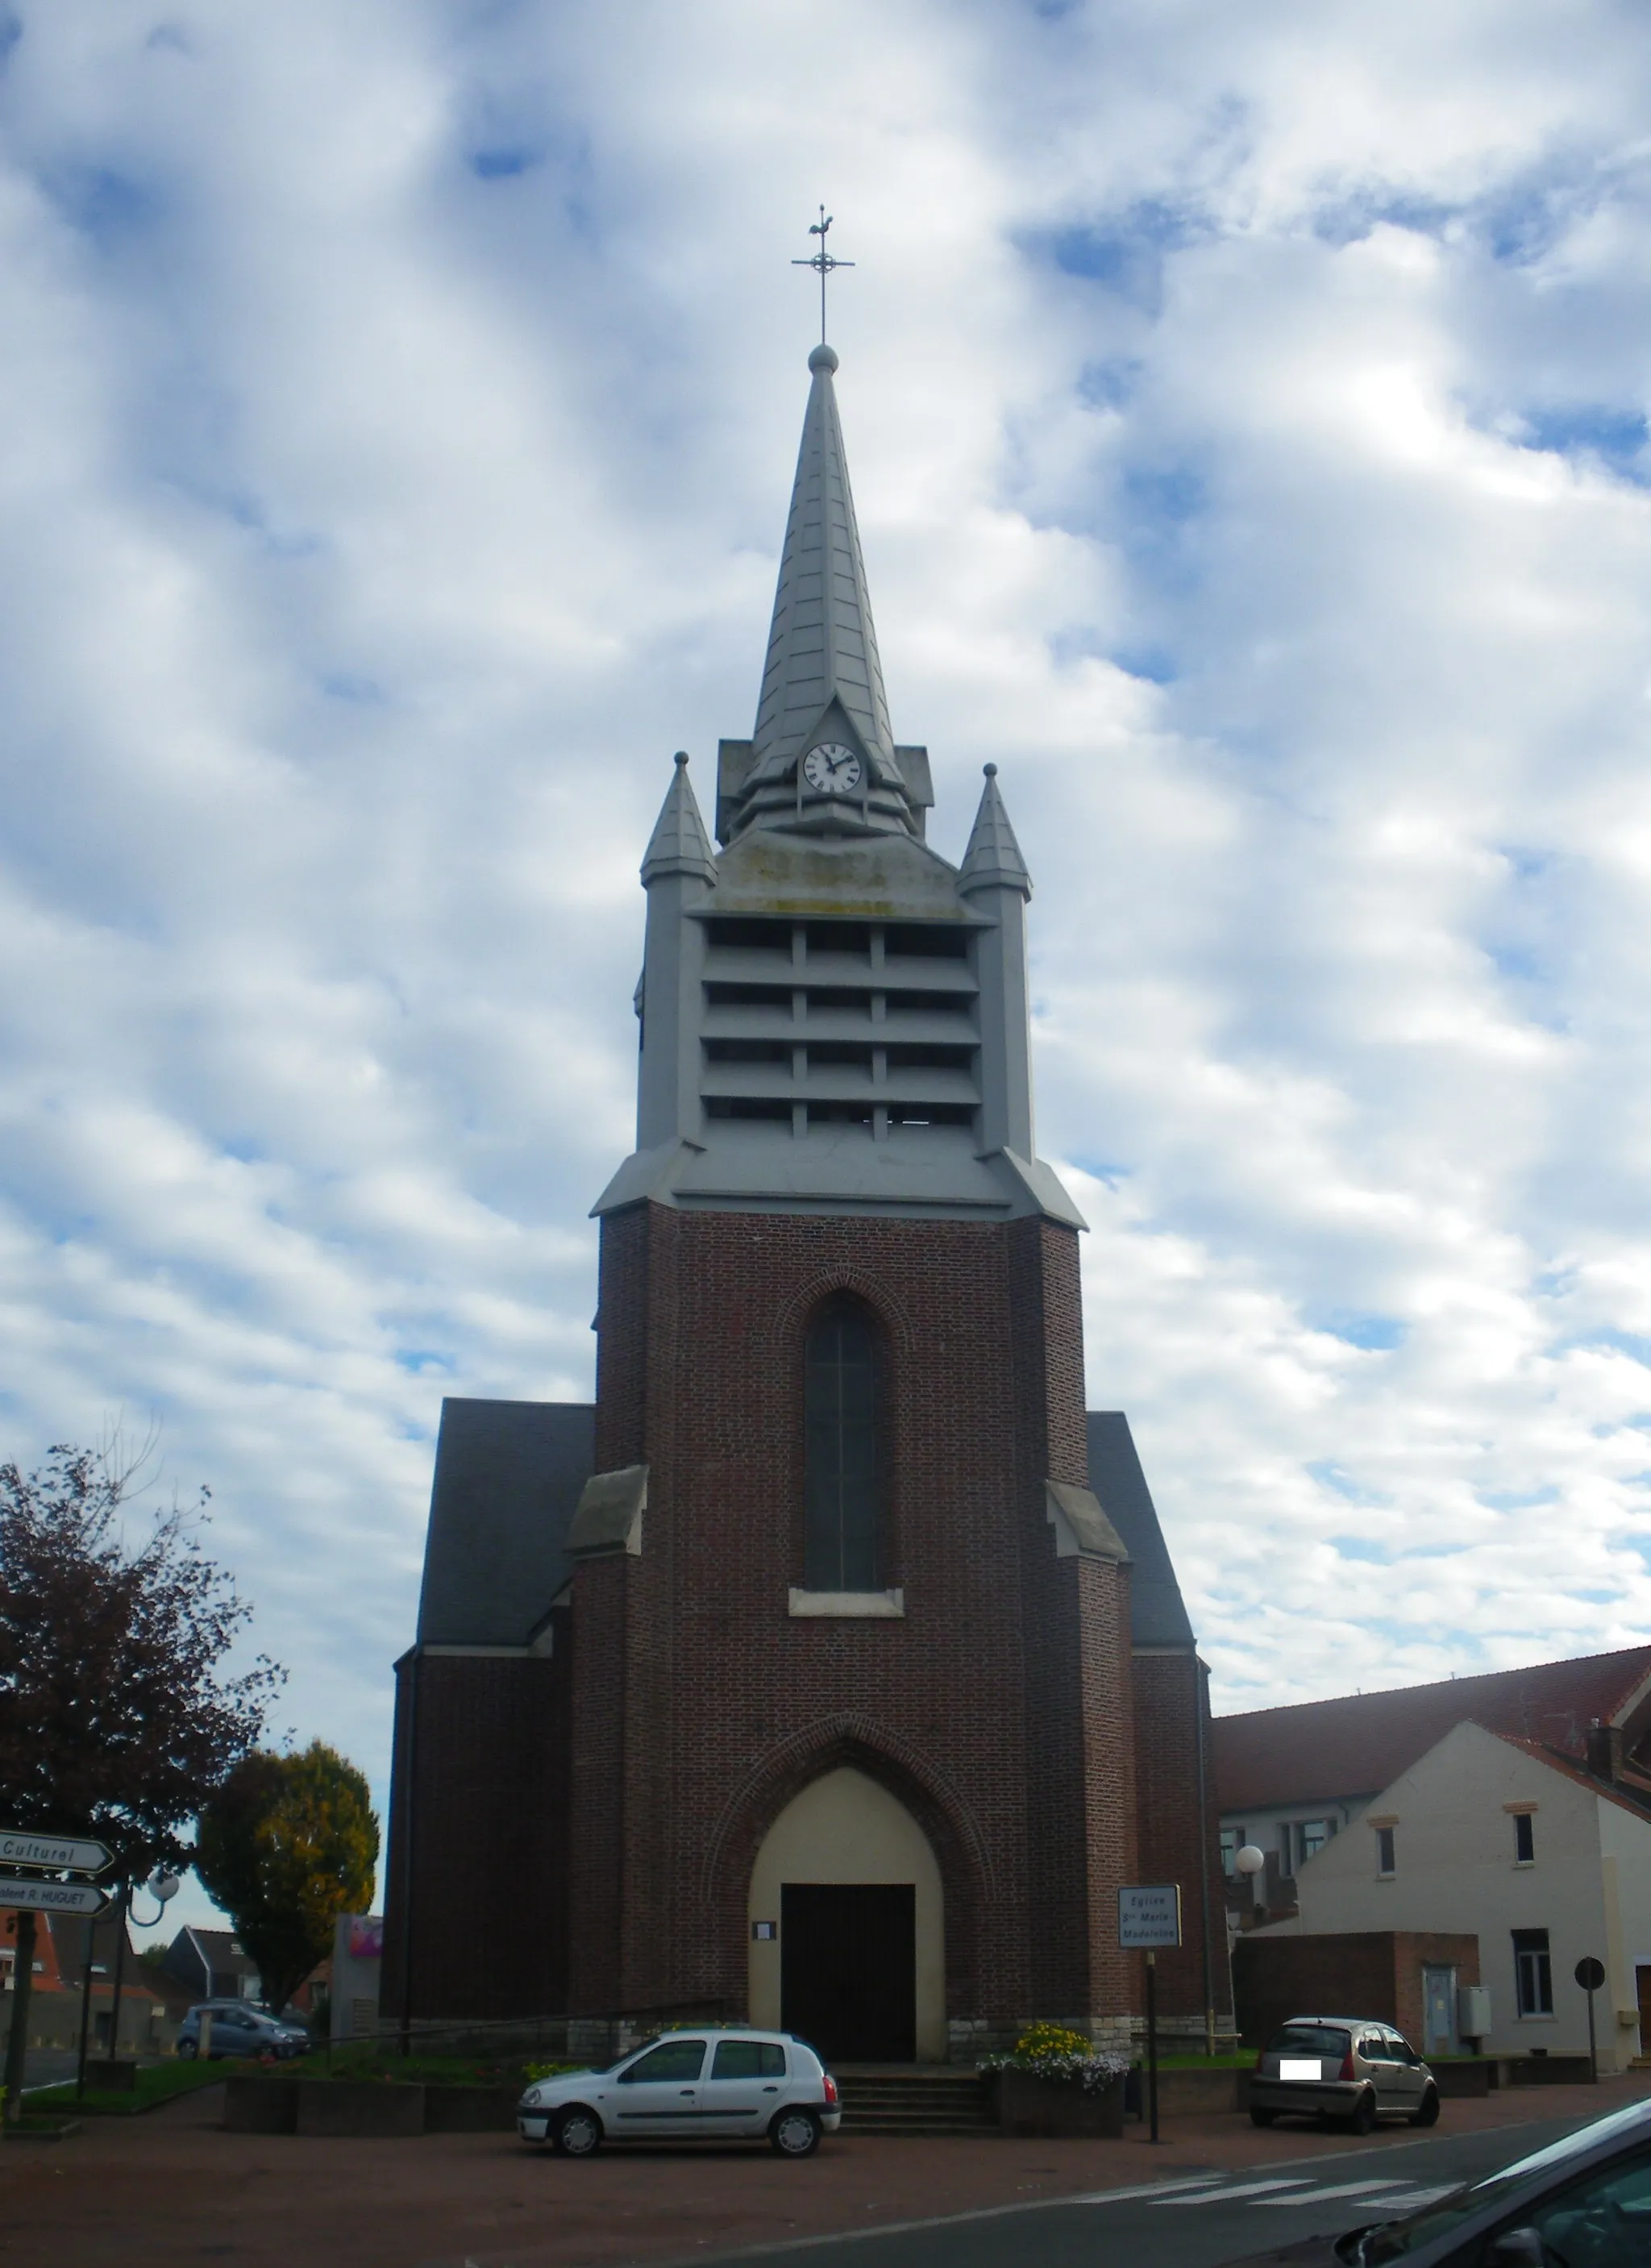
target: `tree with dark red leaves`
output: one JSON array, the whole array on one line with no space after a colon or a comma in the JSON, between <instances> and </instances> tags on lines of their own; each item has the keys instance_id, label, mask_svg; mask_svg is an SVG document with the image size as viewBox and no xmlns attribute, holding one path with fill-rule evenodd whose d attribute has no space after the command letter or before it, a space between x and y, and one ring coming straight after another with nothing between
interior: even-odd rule
<instances>
[{"instance_id":1,"label":"tree with dark red leaves","mask_svg":"<svg viewBox=\"0 0 1651 2268\"><path fill-rule=\"evenodd\" d=\"M188 1865L192 1852L180 1834L260 1739L269 1699L285 1675L264 1657L234 1677L219 1669L250 1614L226 1572L203 1553L196 1535L207 1501L151 1516L133 1538L134 1514L122 1507L132 1475L110 1455L63 1446L52 1448L41 1470L25 1476L14 1463L0 1465L0 1826L92 1837L115 1852L119 1874L130 1881L160 1861Z\"/></svg>"}]
</instances>

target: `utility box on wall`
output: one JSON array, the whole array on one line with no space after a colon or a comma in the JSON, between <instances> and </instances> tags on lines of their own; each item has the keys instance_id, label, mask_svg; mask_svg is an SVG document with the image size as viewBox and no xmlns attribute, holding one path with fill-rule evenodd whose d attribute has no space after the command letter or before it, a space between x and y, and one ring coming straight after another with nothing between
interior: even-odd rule
<instances>
[{"instance_id":1,"label":"utility box on wall","mask_svg":"<svg viewBox=\"0 0 1651 2268\"><path fill-rule=\"evenodd\" d=\"M1463 2041L1479 2042L1487 2037L1492 2030L1491 1993L1488 1987L1482 1985L1467 1985L1457 1988L1457 2033Z\"/></svg>"}]
</instances>

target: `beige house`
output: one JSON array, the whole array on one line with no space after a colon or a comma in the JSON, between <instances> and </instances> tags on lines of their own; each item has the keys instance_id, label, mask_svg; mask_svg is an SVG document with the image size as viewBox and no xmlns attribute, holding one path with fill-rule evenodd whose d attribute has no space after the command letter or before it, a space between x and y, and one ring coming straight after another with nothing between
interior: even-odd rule
<instances>
[{"instance_id":1,"label":"beige house","mask_svg":"<svg viewBox=\"0 0 1651 2268\"><path fill-rule=\"evenodd\" d=\"M1600 1778L1537 1743L1462 1721L1391 1781L1345 1829L1296 1868L1297 1914L1252 1933L1257 1937L1379 1931L1475 1933L1490 2013L1481 2048L1496 2055L1573 2054L1588 2051L1588 1998L1574 1979L1577 1962L1590 1955L1604 1962L1607 1981L1594 1997L1600 2069L1617 2072L1651 2048L1651 1806L1637 1792ZM1449 1984L1433 1979L1441 2006Z\"/></svg>"}]
</instances>

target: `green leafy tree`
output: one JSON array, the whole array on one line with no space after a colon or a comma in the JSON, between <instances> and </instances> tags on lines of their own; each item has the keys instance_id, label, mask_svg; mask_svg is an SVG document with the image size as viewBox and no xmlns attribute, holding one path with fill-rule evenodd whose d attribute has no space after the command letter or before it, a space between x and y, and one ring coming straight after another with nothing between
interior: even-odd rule
<instances>
[{"instance_id":1,"label":"green leafy tree","mask_svg":"<svg viewBox=\"0 0 1651 2268\"><path fill-rule=\"evenodd\" d=\"M335 1921L341 1913L364 1911L372 1894L380 1835L365 1778L335 1750L317 1740L301 1752L284 1756L259 1750L245 1757L199 1817L195 1868L216 1903L232 1918L242 1948L258 1964L266 2000L276 2012L331 1948Z\"/></svg>"}]
</instances>

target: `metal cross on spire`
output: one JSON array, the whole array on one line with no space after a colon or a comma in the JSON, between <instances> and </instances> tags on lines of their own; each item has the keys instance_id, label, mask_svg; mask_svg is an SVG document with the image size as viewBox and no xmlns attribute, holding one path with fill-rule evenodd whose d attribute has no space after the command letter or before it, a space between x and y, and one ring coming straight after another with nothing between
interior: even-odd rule
<instances>
[{"instance_id":1,"label":"metal cross on spire","mask_svg":"<svg viewBox=\"0 0 1651 2268\"><path fill-rule=\"evenodd\" d=\"M809 225L809 235L818 239L817 247L812 256L805 260L794 260L792 264L809 267L820 275L822 343L826 340L826 286L829 275L837 269L855 266L855 261L840 260L829 255L825 239L834 219L821 204L819 223Z\"/></svg>"}]
</instances>

